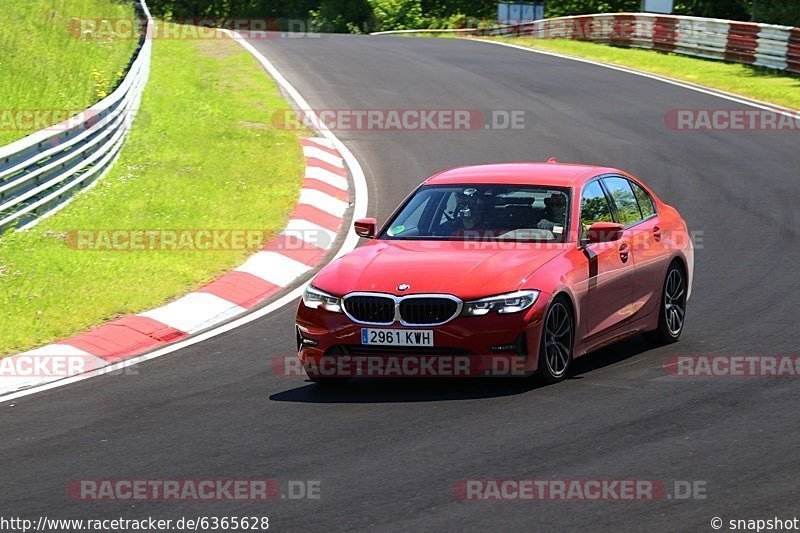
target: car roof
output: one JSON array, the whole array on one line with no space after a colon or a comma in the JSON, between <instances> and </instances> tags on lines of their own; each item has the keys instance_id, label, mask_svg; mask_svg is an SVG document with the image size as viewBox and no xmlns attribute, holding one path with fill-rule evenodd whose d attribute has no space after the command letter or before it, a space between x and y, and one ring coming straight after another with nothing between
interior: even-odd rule
<instances>
[{"instance_id":1,"label":"car roof","mask_svg":"<svg viewBox=\"0 0 800 533\"><path fill-rule=\"evenodd\" d=\"M615 168L578 164L564 164L553 162L519 163L508 163L458 167L438 173L424 182L425 185L499 184L522 185L536 185L560 187L579 187L587 180L595 176L606 174L627 174Z\"/></svg>"}]
</instances>

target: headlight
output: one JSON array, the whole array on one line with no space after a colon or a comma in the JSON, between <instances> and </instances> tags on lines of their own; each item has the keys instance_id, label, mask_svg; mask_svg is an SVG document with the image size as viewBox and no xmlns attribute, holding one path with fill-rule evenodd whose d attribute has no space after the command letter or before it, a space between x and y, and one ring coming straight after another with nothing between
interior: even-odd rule
<instances>
[{"instance_id":1,"label":"headlight","mask_svg":"<svg viewBox=\"0 0 800 533\"><path fill-rule=\"evenodd\" d=\"M308 284L303 295L303 302L306 307L313 309L317 309L321 308L331 312L342 313L342 308L341 299L320 290Z\"/></svg>"},{"instance_id":2,"label":"headlight","mask_svg":"<svg viewBox=\"0 0 800 533\"><path fill-rule=\"evenodd\" d=\"M532 306L536 301L539 295L539 291L533 290L526 290L485 298L464 303L461 316L482 316L494 311L501 314L507 314L520 312Z\"/></svg>"}]
</instances>

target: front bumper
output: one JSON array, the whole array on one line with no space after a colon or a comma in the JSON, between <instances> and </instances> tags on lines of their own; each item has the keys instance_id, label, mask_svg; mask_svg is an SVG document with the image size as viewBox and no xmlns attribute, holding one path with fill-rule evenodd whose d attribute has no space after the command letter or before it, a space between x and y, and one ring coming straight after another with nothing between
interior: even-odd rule
<instances>
[{"instance_id":1,"label":"front bumper","mask_svg":"<svg viewBox=\"0 0 800 533\"><path fill-rule=\"evenodd\" d=\"M549 295L541 293L535 304L524 312L502 315L494 313L478 317L459 317L443 325L428 327L381 326L380 329L433 330L434 347L382 347L361 344L361 328L374 327L356 323L343 314L320 309L310 309L300 302L296 319L298 355L307 373L311 375L334 377L442 377L517 376L530 374L536 370L544 315L549 301Z\"/></svg>"}]
</instances>

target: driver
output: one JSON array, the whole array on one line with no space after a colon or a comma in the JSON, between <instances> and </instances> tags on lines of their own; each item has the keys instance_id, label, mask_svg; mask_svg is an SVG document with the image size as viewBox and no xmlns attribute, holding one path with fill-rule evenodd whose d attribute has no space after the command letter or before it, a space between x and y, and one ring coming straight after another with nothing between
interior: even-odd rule
<instances>
[{"instance_id":1,"label":"driver","mask_svg":"<svg viewBox=\"0 0 800 533\"><path fill-rule=\"evenodd\" d=\"M467 231L475 230L481 224L483 217L483 210L485 203L478 193L477 189L469 188L456 193L456 204L453 213L453 218L443 225L444 233L451 236L463 235Z\"/></svg>"},{"instance_id":2,"label":"driver","mask_svg":"<svg viewBox=\"0 0 800 533\"><path fill-rule=\"evenodd\" d=\"M460 220L465 230L470 230L479 225L482 219L483 204L480 200L474 189L468 189L463 192L456 193L456 208L457 220Z\"/></svg>"},{"instance_id":3,"label":"driver","mask_svg":"<svg viewBox=\"0 0 800 533\"><path fill-rule=\"evenodd\" d=\"M565 195L560 193L556 193L544 200L545 206L545 213L543 218L537 223L537 228L547 230L555 233L553 229L558 226L563 228L566 220L566 211L567 203Z\"/></svg>"}]
</instances>

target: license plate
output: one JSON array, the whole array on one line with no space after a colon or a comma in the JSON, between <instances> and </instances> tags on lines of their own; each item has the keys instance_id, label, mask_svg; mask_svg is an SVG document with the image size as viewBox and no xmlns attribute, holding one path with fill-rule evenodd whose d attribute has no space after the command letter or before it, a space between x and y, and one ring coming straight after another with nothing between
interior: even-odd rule
<instances>
[{"instance_id":1,"label":"license plate","mask_svg":"<svg viewBox=\"0 0 800 533\"><path fill-rule=\"evenodd\" d=\"M363 328L361 331L361 341L362 345L403 346L417 346L430 347L434 346L433 337L433 330L412 330Z\"/></svg>"}]
</instances>

